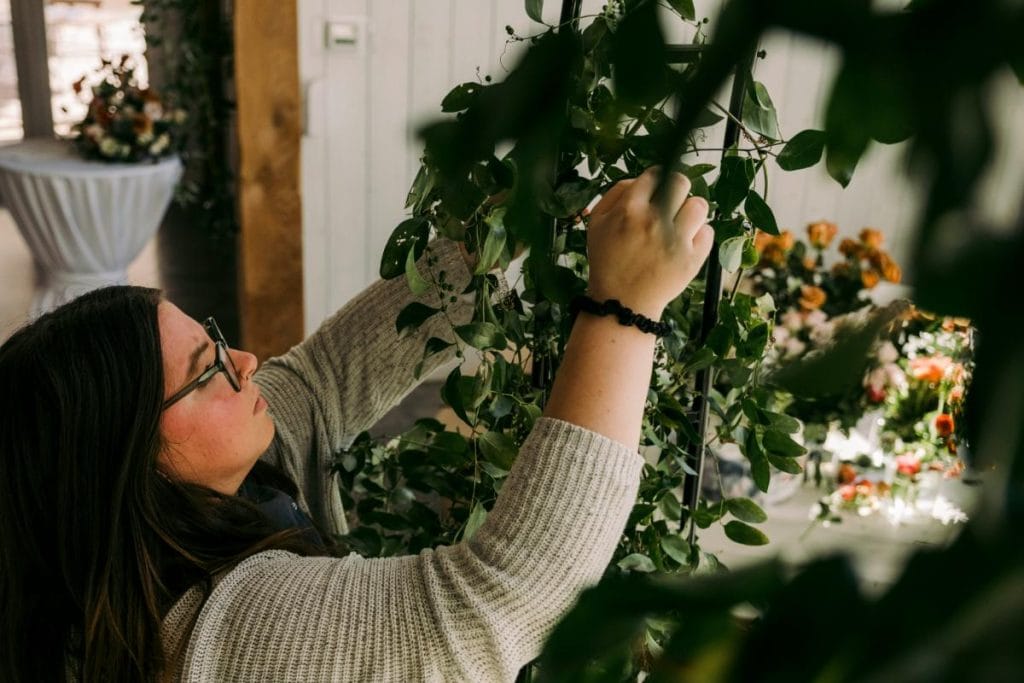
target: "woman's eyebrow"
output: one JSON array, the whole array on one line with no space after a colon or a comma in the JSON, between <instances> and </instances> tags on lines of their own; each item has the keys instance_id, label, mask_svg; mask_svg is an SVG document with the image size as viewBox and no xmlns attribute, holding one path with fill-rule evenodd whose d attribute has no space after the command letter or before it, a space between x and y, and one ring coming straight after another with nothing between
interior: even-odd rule
<instances>
[{"instance_id":1,"label":"woman's eyebrow","mask_svg":"<svg viewBox=\"0 0 1024 683\"><path fill-rule=\"evenodd\" d=\"M197 374L199 362L200 359L210 345L210 341L204 341L201 345L194 349L190 356L190 363L186 375L186 382Z\"/></svg>"}]
</instances>

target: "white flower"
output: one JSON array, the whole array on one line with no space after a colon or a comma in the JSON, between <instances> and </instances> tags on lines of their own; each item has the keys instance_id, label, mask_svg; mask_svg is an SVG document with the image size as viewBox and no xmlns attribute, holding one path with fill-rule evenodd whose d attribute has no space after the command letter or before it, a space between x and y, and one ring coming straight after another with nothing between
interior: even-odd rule
<instances>
[{"instance_id":1,"label":"white flower","mask_svg":"<svg viewBox=\"0 0 1024 683\"><path fill-rule=\"evenodd\" d=\"M880 362L886 364L895 363L900 357L898 351L891 341L886 340L878 349L877 356Z\"/></svg>"},{"instance_id":2,"label":"white flower","mask_svg":"<svg viewBox=\"0 0 1024 683\"><path fill-rule=\"evenodd\" d=\"M884 368L879 367L872 370L865 379L865 386L869 387L876 391L881 391L887 384L888 377Z\"/></svg>"},{"instance_id":3,"label":"white flower","mask_svg":"<svg viewBox=\"0 0 1024 683\"><path fill-rule=\"evenodd\" d=\"M150 101L145 103L143 110L148 117L153 120L159 120L163 115L163 109L161 104L156 101Z\"/></svg>"},{"instance_id":4,"label":"white flower","mask_svg":"<svg viewBox=\"0 0 1024 683\"><path fill-rule=\"evenodd\" d=\"M882 367L886 373L888 384L900 390L905 390L908 386L908 381L906 375L900 366L895 363L890 363Z\"/></svg>"},{"instance_id":5,"label":"white flower","mask_svg":"<svg viewBox=\"0 0 1024 683\"><path fill-rule=\"evenodd\" d=\"M804 321L806 325L813 328L824 324L828 321L828 316L824 312L818 309L808 313Z\"/></svg>"},{"instance_id":6,"label":"white flower","mask_svg":"<svg viewBox=\"0 0 1024 683\"><path fill-rule=\"evenodd\" d=\"M823 346L829 343L832 339L834 331L834 324L830 322L826 322L812 328L810 334L811 341L817 346Z\"/></svg>"},{"instance_id":7,"label":"white flower","mask_svg":"<svg viewBox=\"0 0 1024 683\"><path fill-rule=\"evenodd\" d=\"M170 138L166 133L162 133L149 148L149 153L155 156L160 154L170 145Z\"/></svg>"},{"instance_id":8,"label":"white flower","mask_svg":"<svg viewBox=\"0 0 1024 683\"><path fill-rule=\"evenodd\" d=\"M773 338L777 346L782 346L790 339L791 333L786 327L780 325L775 327L773 334Z\"/></svg>"},{"instance_id":9,"label":"white flower","mask_svg":"<svg viewBox=\"0 0 1024 683\"><path fill-rule=\"evenodd\" d=\"M786 356L800 356L806 349L806 344L795 337L790 337L783 347Z\"/></svg>"},{"instance_id":10,"label":"white flower","mask_svg":"<svg viewBox=\"0 0 1024 683\"><path fill-rule=\"evenodd\" d=\"M803 325L803 318L799 311L795 310L789 310L781 316L781 322L783 326L792 332L798 331Z\"/></svg>"},{"instance_id":11,"label":"white flower","mask_svg":"<svg viewBox=\"0 0 1024 683\"><path fill-rule=\"evenodd\" d=\"M99 150L102 155L108 157L112 157L116 155L120 146L118 142L113 138L109 136L104 136L99 143Z\"/></svg>"}]
</instances>

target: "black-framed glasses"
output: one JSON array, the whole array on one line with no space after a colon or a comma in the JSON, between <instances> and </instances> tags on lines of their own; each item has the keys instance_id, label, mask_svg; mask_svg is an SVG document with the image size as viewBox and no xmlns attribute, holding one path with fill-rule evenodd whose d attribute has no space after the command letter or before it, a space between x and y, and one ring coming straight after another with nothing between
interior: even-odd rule
<instances>
[{"instance_id":1,"label":"black-framed glasses","mask_svg":"<svg viewBox=\"0 0 1024 683\"><path fill-rule=\"evenodd\" d=\"M213 316L204 320L203 325L215 347L215 361L195 379L183 387L164 402L162 409L165 410L197 388L212 380L219 373L223 373L236 393L241 391L241 383L238 372L228 352L228 346Z\"/></svg>"}]
</instances>

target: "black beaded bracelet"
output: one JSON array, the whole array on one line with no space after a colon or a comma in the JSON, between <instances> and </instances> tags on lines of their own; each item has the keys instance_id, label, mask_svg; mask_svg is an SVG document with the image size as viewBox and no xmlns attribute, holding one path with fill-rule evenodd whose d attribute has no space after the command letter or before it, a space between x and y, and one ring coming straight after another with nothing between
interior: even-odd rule
<instances>
[{"instance_id":1,"label":"black beaded bracelet","mask_svg":"<svg viewBox=\"0 0 1024 683\"><path fill-rule=\"evenodd\" d=\"M574 298L570 305L571 315L575 318L581 311L600 316L615 315L621 325L635 327L646 333L662 336L668 335L671 329L668 323L655 321L635 312L624 306L617 299L610 299L603 302L599 302L585 295L581 295Z\"/></svg>"}]
</instances>

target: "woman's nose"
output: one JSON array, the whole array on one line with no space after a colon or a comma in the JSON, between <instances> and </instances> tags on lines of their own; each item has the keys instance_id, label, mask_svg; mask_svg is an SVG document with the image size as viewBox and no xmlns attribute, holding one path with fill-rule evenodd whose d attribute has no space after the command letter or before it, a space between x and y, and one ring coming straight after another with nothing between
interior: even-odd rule
<instances>
[{"instance_id":1,"label":"woman's nose","mask_svg":"<svg viewBox=\"0 0 1024 683\"><path fill-rule=\"evenodd\" d=\"M230 352L232 359L242 379L246 381L250 380L258 366L258 360L254 354L236 349L231 349Z\"/></svg>"}]
</instances>

